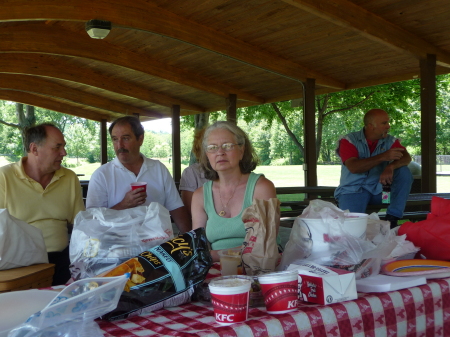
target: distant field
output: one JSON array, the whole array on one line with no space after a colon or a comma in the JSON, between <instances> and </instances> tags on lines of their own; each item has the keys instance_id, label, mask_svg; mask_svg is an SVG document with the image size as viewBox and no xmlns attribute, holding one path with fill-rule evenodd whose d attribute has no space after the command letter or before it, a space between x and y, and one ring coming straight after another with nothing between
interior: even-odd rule
<instances>
[{"instance_id":1,"label":"distant field","mask_svg":"<svg viewBox=\"0 0 450 337\"><path fill-rule=\"evenodd\" d=\"M272 180L277 187L304 186L304 173L302 165L289 165L287 166L258 166L255 171L257 173L263 173L268 179ZM340 172L340 165L318 165L318 185L323 186L336 186L339 184ZM99 165L98 163L96 164L88 164L72 169L78 174L84 174L86 175L79 178L83 180L89 180L91 175ZM450 176L446 177L439 176L441 177L437 177L437 192L450 192ZM172 175L172 168L167 159L160 160L166 165ZM442 171L446 171L450 172L450 165L442 166ZM182 165L182 171L186 166L187 165Z\"/></svg>"},{"instance_id":2,"label":"distant field","mask_svg":"<svg viewBox=\"0 0 450 337\"><path fill-rule=\"evenodd\" d=\"M263 173L268 179L272 180L277 187L304 186L304 173L302 165L291 165L289 166L258 166L255 171L257 173ZM323 186L337 186L339 182L340 172L340 165L318 165L318 185ZM82 165L71 169L78 174L84 174L84 176L80 176L80 180L89 180L92 174L100 165L99 163L91 164L85 163ZM450 176L437 176L437 192L450 192ZM445 172L450 172L450 165L439 165L438 170ZM172 174L172 168L167 159L160 159L167 167ZM9 163L5 157L0 157L0 167ZM69 158L65 160L71 164L75 164L77 159ZM182 165L182 169L183 171L186 165Z\"/></svg>"}]
</instances>

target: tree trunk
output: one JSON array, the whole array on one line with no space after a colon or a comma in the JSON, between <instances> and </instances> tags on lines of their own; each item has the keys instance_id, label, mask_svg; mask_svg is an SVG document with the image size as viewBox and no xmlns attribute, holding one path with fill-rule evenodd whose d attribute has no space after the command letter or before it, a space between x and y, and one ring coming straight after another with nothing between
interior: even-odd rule
<instances>
[{"instance_id":1,"label":"tree trunk","mask_svg":"<svg viewBox=\"0 0 450 337\"><path fill-rule=\"evenodd\" d=\"M317 123L316 144L316 160L318 160L320 155L322 140L323 131L324 117L325 117L324 113L328 107L329 95L330 94L326 94L322 102L320 98L316 98L316 105L318 113L317 114Z\"/></svg>"},{"instance_id":2,"label":"tree trunk","mask_svg":"<svg viewBox=\"0 0 450 337\"><path fill-rule=\"evenodd\" d=\"M23 104L19 103L16 103L16 114L18 121L18 126L21 132L23 154L25 157L27 154L27 150L29 150L25 148L25 133L27 129L35 125L36 123L35 109L34 106L25 105L25 113L23 108Z\"/></svg>"},{"instance_id":3,"label":"tree trunk","mask_svg":"<svg viewBox=\"0 0 450 337\"><path fill-rule=\"evenodd\" d=\"M304 153L304 148L303 146L294 134L290 129L287 123L285 118L281 113L280 109L279 108L276 103L271 103L271 105L282 123L286 131L291 139L299 150L302 156Z\"/></svg>"}]
</instances>

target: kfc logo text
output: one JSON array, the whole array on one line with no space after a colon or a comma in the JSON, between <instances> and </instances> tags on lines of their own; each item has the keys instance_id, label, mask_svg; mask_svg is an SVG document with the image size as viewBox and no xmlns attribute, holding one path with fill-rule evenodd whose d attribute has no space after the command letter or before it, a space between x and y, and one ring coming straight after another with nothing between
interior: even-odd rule
<instances>
[{"instance_id":1,"label":"kfc logo text","mask_svg":"<svg viewBox=\"0 0 450 337\"><path fill-rule=\"evenodd\" d=\"M234 322L234 314L228 314L230 315L225 314L221 314L217 313L215 315L216 320L220 322Z\"/></svg>"},{"instance_id":2,"label":"kfc logo text","mask_svg":"<svg viewBox=\"0 0 450 337\"><path fill-rule=\"evenodd\" d=\"M291 300L293 301L288 301L288 307L287 307L288 309L292 308L296 308L298 304L298 300Z\"/></svg>"}]
</instances>

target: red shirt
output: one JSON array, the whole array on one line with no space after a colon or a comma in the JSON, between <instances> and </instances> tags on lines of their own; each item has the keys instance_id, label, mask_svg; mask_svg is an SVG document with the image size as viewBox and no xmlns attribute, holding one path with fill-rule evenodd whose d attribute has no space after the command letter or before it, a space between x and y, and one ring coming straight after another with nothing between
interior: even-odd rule
<instances>
[{"instance_id":1,"label":"red shirt","mask_svg":"<svg viewBox=\"0 0 450 337\"><path fill-rule=\"evenodd\" d=\"M357 148L346 139L341 139L339 149L339 154L343 163L350 158L355 157L355 158L359 158L358 152ZM370 153L373 153L377 145L378 141L379 140L371 141L366 139L367 142L369 147ZM405 147L401 145L398 139L392 144L391 148L401 148L406 149Z\"/></svg>"}]
</instances>

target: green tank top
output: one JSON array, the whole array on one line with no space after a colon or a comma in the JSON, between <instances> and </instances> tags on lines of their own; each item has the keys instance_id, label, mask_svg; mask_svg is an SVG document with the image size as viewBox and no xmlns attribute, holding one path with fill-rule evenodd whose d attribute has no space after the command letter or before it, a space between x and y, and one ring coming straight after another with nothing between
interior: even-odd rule
<instances>
[{"instance_id":1,"label":"green tank top","mask_svg":"<svg viewBox=\"0 0 450 337\"><path fill-rule=\"evenodd\" d=\"M213 250L225 249L235 247L242 245L245 235L245 227L241 217L244 209L252 205L255 185L261 174L256 174L251 172L249 176L244 197L243 205L241 211L237 216L230 218L224 218L219 216L216 212L214 205L212 194L212 181L206 182L203 187L204 195L204 206L208 218L206 226L206 234Z\"/></svg>"}]
</instances>

